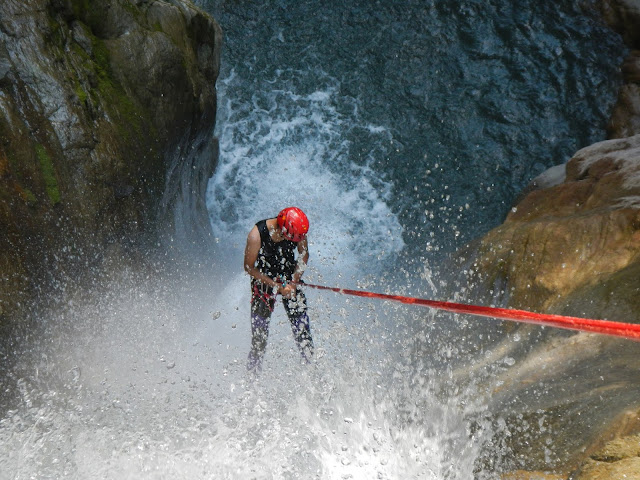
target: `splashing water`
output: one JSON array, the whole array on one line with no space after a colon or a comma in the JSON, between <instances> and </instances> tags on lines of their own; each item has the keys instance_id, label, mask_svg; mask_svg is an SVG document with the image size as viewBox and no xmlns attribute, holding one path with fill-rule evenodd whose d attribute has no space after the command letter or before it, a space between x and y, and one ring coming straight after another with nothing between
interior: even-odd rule
<instances>
[{"instance_id":1,"label":"splashing water","mask_svg":"<svg viewBox=\"0 0 640 480\"><path fill-rule=\"evenodd\" d=\"M321 8L313 2L197 2L213 12L227 34L219 85L220 164L209 185L207 203L217 245L214 254L198 264L154 270L117 268L101 281L70 291L65 304L40 314L39 328L2 347L0 359L14 358L16 363L3 377L0 423L0 478L215 479L406 479L459 480L491 478L509 453L499 441L504 424L488 415L485 395L472 385L459 383L448 363L475 347L472 335L461 343L447 327L460 319L439 320L427 311L308 292L316 356L312 366L301 365L283 309L276 305L263 372L257 380L247 376L245 364L250 342L248 281L241 264L246 235L254 223L291 204L303 208L311 220L309 281L436 297L443 278L432 273L429 264L441 250L452 249L498 223L526 181L599 137L616 88L614 71L619 63L620 43L580 11L575 1L556 2L551 12L534 2L425 1L325 3ZM486 361L506 370L517 360L497 354Z\"/></svg>"},{"instance_id":2,"label":"splashing water","mask_svg":"<svg viewBox=\"0 0 640 480\"><path fill-rule=\"evenodd\" d=\"M336 263L330 259L341 253L340 270L345 271L344 261L350 263L360 256L360 264L368 258L384 257L400 251L404 247L402 227L385 202L390 190L390 184L377 177L367 164L353 164L349 158L350 141L345 140L345 129L359 129L368 133L375 143L389 136L383 128L370 125L359 125L353 118L340 113L335 104L336 90L335 81L325 77L326 88L303 95L287 90L287 74L280 72L269 83L273 85L273 90L255 93L249 104L238 105L224 92L236 90L238 78L232 74L218 85L221 97L228 100L220 108L221 161L209 187L208 206L215 234L243 245L252 224L263 218L273 218L281 208L292 205L300 206L312 221L310 239L314 252L327 264ZM357 105L351 105L352 111L357 111Z\"/></svg>"},{"instance_id":3,"label":"splashing water","mask_svg":"<svg viewBox=\"0 0 640 480\"><path fill-rule=\"evenodd\" d=\"M355 309L346 302L333 302L330 306L318 301L312 309L317 354L313 365L301 365L283 314L274 314L269 346L262 376L252 380L244 371L249 338L247 298L239 298L247 279L224 282L182 276L171 282L142 278L135 272L117 275L104 288L103 295L83 295L48 318L56 332L32 341L27 362L36 366L20 365L17 398L0 422L3 478L292 478L412 478L457 479L470 478L482 434L470 438L468 420L482 413L481 406L460 407L459 399L435 400L433 379L422 377L418 399L412 383L416 380L395 370L403 361L388 343L394 333L383 326L384 316L369 304L365 323L348 319ZM207 295L212 291L218 293L212 302Z\"/></svg>"}]
</instances>

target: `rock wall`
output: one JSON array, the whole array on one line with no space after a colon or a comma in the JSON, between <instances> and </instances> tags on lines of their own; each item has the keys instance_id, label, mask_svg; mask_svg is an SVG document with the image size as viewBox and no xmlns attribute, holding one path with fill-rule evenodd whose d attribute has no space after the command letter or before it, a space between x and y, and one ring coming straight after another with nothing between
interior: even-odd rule
<instances>
[{"instance_id":1,"label":"rock wall","mask_svg":"<svg viewBox=\"0 0 640 480\"><path fill-rule=\"evenodd\" d=\"M190 242L207 235L208 223L201 199L217 159L217 144L212 135L216 110L215 84L219 69L221 30L213 19L186 0L3 0L0 4L0 326L25 314L25 307L63 277L72 279L79 270L101 262L112 245L122 251L157 242L162 231L187 236L187 232L196 232ZM178 231L175 216L189 212L180 219L182 229Z\"/></svg>"},{"instance_id":2,"label":"rock wall","mask_svg":"<svg viewBox=\"0 0 640 480\"><path fill-rule=\"evenodd\" d=\"M600 0L600 10L605 21L616 31L621 34L625 42L631 50L630 54L625 60L621 68L624 82L619 94L618 101L612 113L611 120L607 130L609 138L623 138L640 133L640 0Z\"/></svg>"},{"instance_id":3,"label":"rock wall","mask_svg":"<svg viewBox=\"0 0 640 480\"><path fill-rule=\"evenodd\" d=\"M631 51L622 67L623 83L607 131L609 139L578 151L566 165L555 167L535 180L501 225L491 231L473 247L470 282L512 307L536 311L640 323L640 129L640 0L602 0L599 5L604 18L624 39ZM507 442L524 466L537 470L568 472L583 463L572 478L584 480L597 479L640 478L637 450L629 454L637 440L635 436L623 437L639 431L639 424L620 426L628 411L638 411L640 390L637 373L640 368L640 347L639 343L582 333L576 334L554 330L534 337L531 326L507 325L519 335L530 340L526 348L505 340L501 346L508 355L520 348L518 365L492 379L494 410L502 411L513 432L527 432L513 435ZM615 458L607 453L606 441L626 445L625 454Z\"/></svg>"},{"instance_id":4,"label":"rock wall","mask_svg":"<svg viewBox=\"0 0 640 480\"><path fill-rule=\"evenodd\" d=\"M588 147L576 153L565 166L560 166L534 180L527 194L513 208L502 225L492 231L480 241L477 269L489 274L479 282L486 285L504 285L511 306L542 311L572 312L578 315L587 315L584 305L588 304L589 314L640 322L640 297L628 281L640 267L640 136L640 88L640 0L601 0L600 9L605 20L622 35L631 51L622 66L623 82L608 128L609 140Z\"/></svg>"},{"instance_id":5,"label":"rock wall","mask_svg":"<svg viewBox=\"0 0 640 480\"><path fill-rule=\"evenodd\" d=\"M640 134L632 137L601 142L581 150L567 163L565 180L561 183L531 192L512 209L504 223L482 239L478 261L479 271L490 272L490 283L507 284L509 301L512 306L543 311L569 312L581 315L596 313L610 319L640 322L640 284L625 281L638 269L640 258Z\"/></svg>"}]
</instances>

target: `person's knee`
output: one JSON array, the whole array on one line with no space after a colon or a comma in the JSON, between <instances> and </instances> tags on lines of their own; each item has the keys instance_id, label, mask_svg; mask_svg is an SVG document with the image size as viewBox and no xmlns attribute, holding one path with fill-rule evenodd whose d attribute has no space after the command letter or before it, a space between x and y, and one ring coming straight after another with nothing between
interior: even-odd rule
<instances>
[{"instance_id":1,"label":"person's knee","mask_svg":"<svg viewBox=\"0 0 640 480\"><path fill-rule=\"evenodd\" d=\"M303 297L302 299L294 299L288 300L285 304L285 309L290 319L294 318L298 319L304 317L308 320L307 313L307 307L306 302Z\"/></svg>"}]
</instances>

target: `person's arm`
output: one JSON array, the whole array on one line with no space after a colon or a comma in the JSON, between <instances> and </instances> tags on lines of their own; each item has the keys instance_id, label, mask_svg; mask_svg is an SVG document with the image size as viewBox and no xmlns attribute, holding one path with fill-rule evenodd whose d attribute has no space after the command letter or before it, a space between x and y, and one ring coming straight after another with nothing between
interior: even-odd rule
<instances>
[{"instance_id":1,"label":"person's arm","mask_svg":"<svg viewBox=\"0 0 640 480\"><path fill-rule=\"evenodd\" d=\"M296 266L294 273L292 277L292 282L288 284L283 288L277 291L285 298L294 298L296 294L297 285L306 267L309 257L306 235L301 241L297 243L298 254Z\"/></svg>"},{"instance_id":2,"label":"person's arm","mask_svg":"<svg viewBox=\"0 0 640 480\"><path fill-rule=\"evenodd\" d=\"M248 235L244 258L244 269L249 275L262 283L273 287L277 287L278 293L282 293L282 285L277 282L260 271L256 266L257 260L261 245L261 241L259 232L257 226L254 226Z\"/></svg>"},{"instance_id":3,"label":"person's arm","mask_svg":"<svg viewBox=\"0 0 640 480\"><path fill-rule=\"evenodd\" d=\"M306 236L297 244L298 250L298 255L296 267L292 280L294 283L298 283L304 272L306 268L309 257L308 248L308 244Z\"/></svg>"},{"instance_id":4,"label":"person's arm","mask_svg":"<svg viewBox=\"0 0 640 480\"><path fill-rule=\"evenodd\" d=\"M298 254L296 266L295 270L290 283L287 283L283 288L280 284L277 292L286 298L294 298L296 294L297 285L306 267L309 256L308 251L308 243L307 243L306 237L297 244Z\"/></svg>"}]
</instances>

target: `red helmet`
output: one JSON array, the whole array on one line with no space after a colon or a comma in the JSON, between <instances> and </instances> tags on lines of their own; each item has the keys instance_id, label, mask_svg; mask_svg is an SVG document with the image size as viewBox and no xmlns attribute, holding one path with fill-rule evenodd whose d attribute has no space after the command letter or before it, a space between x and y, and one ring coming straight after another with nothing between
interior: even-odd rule
<instances>
[{"instance_id":1,"label":"red helmet","mask_svg":"<svg viewBox=\"0 0 640 480\"><path fill-rule=\"evenodd\" d=\"M309 227L309 222L307 217L303 211L296 207L289 207L284 209L278 214L277 219L278 226L285 238L291 241L298 242L302 240L307 234Z\"/></svg>"}]
</instances>

